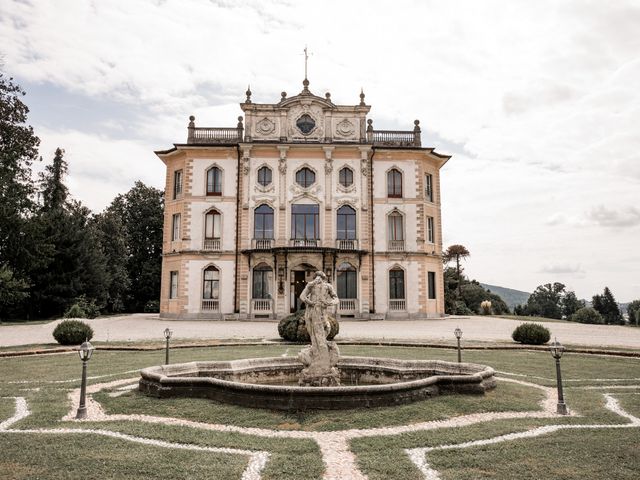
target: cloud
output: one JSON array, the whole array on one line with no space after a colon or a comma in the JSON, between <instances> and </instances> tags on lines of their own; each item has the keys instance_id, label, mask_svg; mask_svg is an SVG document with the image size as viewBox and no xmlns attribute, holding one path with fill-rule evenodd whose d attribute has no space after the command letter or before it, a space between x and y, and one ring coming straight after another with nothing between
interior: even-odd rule
<instances>
[{"instance_id":1,"label":"cloud","mask_svg":"<svg viewBox=\"0 0 640 480\"><path fill-rule=\"evenodd\" d=\"M548 264L542 267L540 271L542 273L556 274L560 275L571 274L584 274L584 272L579 264L559 263L553 264Z\"/></svg>"},{"instance_id":2,"label":"cloud","mask_svg":"<svg viewBox=\"0 0 640 480\"><path fill-rule=\"evenodd\" d=\"M589 212L587 214L588 219L600 226L614 228L623 228L634 227L640 225L640 209L633 207L629 207L619 210L609 209L601 205L594 208Z\"/></svg>"}]
</instances>

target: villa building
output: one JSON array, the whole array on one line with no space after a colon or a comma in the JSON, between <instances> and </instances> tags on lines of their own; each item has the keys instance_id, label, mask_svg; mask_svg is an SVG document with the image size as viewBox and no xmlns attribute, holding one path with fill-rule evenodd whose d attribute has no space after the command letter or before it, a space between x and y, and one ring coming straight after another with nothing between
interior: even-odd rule
<instances>
[{"instance_id":1,"label":"villa building","mask_svg":"<svg viewBox=\"0 0 640 480\"><path fill-rule=\"evenodd\" d=\"M374 130L363 92L357 105L335 105L328 92L323 98L312 94L305 78L302 93L289 98L284 91L279 102L272 104L253 103L249 89L236 128L196 128L194 116L190 117L187 141L155 154L166 164L166 177L161 302L162 318L197 319L280 318L300 308L299 295L316 270L324 270L340 298L337 313L342 317L367 318L426 318L444 315L440 181L439 171L450 157L422 146L418 120L411 131Z\"/></svg>"}]
</instances>

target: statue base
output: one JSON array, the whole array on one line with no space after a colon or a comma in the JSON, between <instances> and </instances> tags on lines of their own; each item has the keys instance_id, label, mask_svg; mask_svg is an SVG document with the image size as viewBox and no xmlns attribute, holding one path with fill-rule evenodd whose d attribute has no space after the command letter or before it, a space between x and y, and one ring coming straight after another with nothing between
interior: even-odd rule
<instances>
[{"instance_id":1,"label":"statue base","mask_svg":"<svg viewBox=\"0 0 640 480\"><path fill-rule=\"evenodd\" d=\"M305 367L299 375L299 386L340 386L340 376L336 366L340 356L338 348L335 342L326 342L326 349L318 348L317 346L311 345L300 351L298 358Z\"/></svg>"}]
</instances>

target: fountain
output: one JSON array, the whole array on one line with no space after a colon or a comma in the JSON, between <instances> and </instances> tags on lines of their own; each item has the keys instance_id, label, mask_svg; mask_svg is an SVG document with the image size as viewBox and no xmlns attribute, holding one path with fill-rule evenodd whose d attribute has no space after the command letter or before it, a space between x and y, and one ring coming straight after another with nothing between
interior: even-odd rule
<instances>
[{"instance_id":1,"label":"fountain","mask_svg":"<svg viewBox=\"0 0 640 480\"><path fill-rule=\"evenodd\" d=\"M480 394L495 387L494 370L484 365L427 360L402 360L383 358L340 356L337 344L326 339L329 329L326 310L338 303L338 297L323 272L316 272L314 280L306 286L299 298L306 304L305 323L312 343L303 349L296 358L288 357L259 358L224 361L195 362L151 367L141 370L139 390L149 395L159 397L199 397L251 407L283 410L338 409L397 405L425 399L443 393L471 393Z\"/></svg>"}]
</instances>

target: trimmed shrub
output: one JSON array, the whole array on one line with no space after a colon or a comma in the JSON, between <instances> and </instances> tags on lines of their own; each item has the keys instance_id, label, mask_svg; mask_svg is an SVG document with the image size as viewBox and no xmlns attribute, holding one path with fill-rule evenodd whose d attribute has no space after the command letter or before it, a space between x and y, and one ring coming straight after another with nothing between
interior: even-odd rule
<instances>
[{"instance_id":1,"label":"trimmed shrub","mask_svg":"<svg viewBox=\"0 0 640 480\"><path fill-rule=\"evenodd\" d=\"M64 318L93 318L97 317L101 313L96 305L94 300L88 301L84 295L83 295L76 298L74 302L64 314Z\"/></svg>"},{"instance_id":2,"label":"trimmed shrub","mask_svg":"<svg viewBox=\"0 0 640 480\"><path fill-rule=\"evenodd\" d=\"M545 327L536 323L524 323L520 325L513 331L512 336L513 340L520 343L534 345L540 345L546 343L550 340L550 331Z\"/></svg>"},{"instance_id":3,"label":"trimmed shrub","mask_svg":"<svg viewBox=\"0 0 640 480\"><path fill-rule=\"evenodd\" d=\"M92 328L84 322L77 320L64 320L57 325L53 332L53 336L58 343L62 345L78 345L87 340L92 340L94 332Z\"/></svg>"},{"instance_id":4,"label":"trimmed shrub","mask_svg":"<svg viewBox=\"0 0 640 480\"><path fill-rule=\"evenodd\" d=\"M457 315L474 315L474 312L470 309L467 306L464 301L456 301L453 309L452 314Z\"/></svg>"},{"instance_id":5,"label":"trimmed shrub","mask_svg":"<svg viewBox=\"0 0 640 480\"><path fill-rule=\"evenodd\" d=\"M304 318L305 310L300 310L282 319L279 323L278 328L278 332L281 338L289 341L301 343L306 343L310 342L310 337L307 331ZM329 320L331 327L330 331L327 337L328 340L332 340L339 332L339 324L334 315L328 312L327 316Z\"/></svg>"},{"instance_id":6,"label":"trimmed shrub","mask_svg":"<svg viewBox=\"0 0 640 480\"><path fill-rule=\"evenodd\" d=\"M604 324L605 322L604 318L598 311L593 308L589 307L583 307L576 311L570 318L570 320L581 323L594 324Z\"/></svg>"},{"instance_id":7,"label":"trimmed shrub","mask_svg":"<svg viewBox=\"0 0 640 480\"><path fill-rule=\"evenodd\" d=\"M149 300L145 305L143 311L146 313L159 313L160 305L160 304L159 300Z\"/></svg>"}]
</instances>

